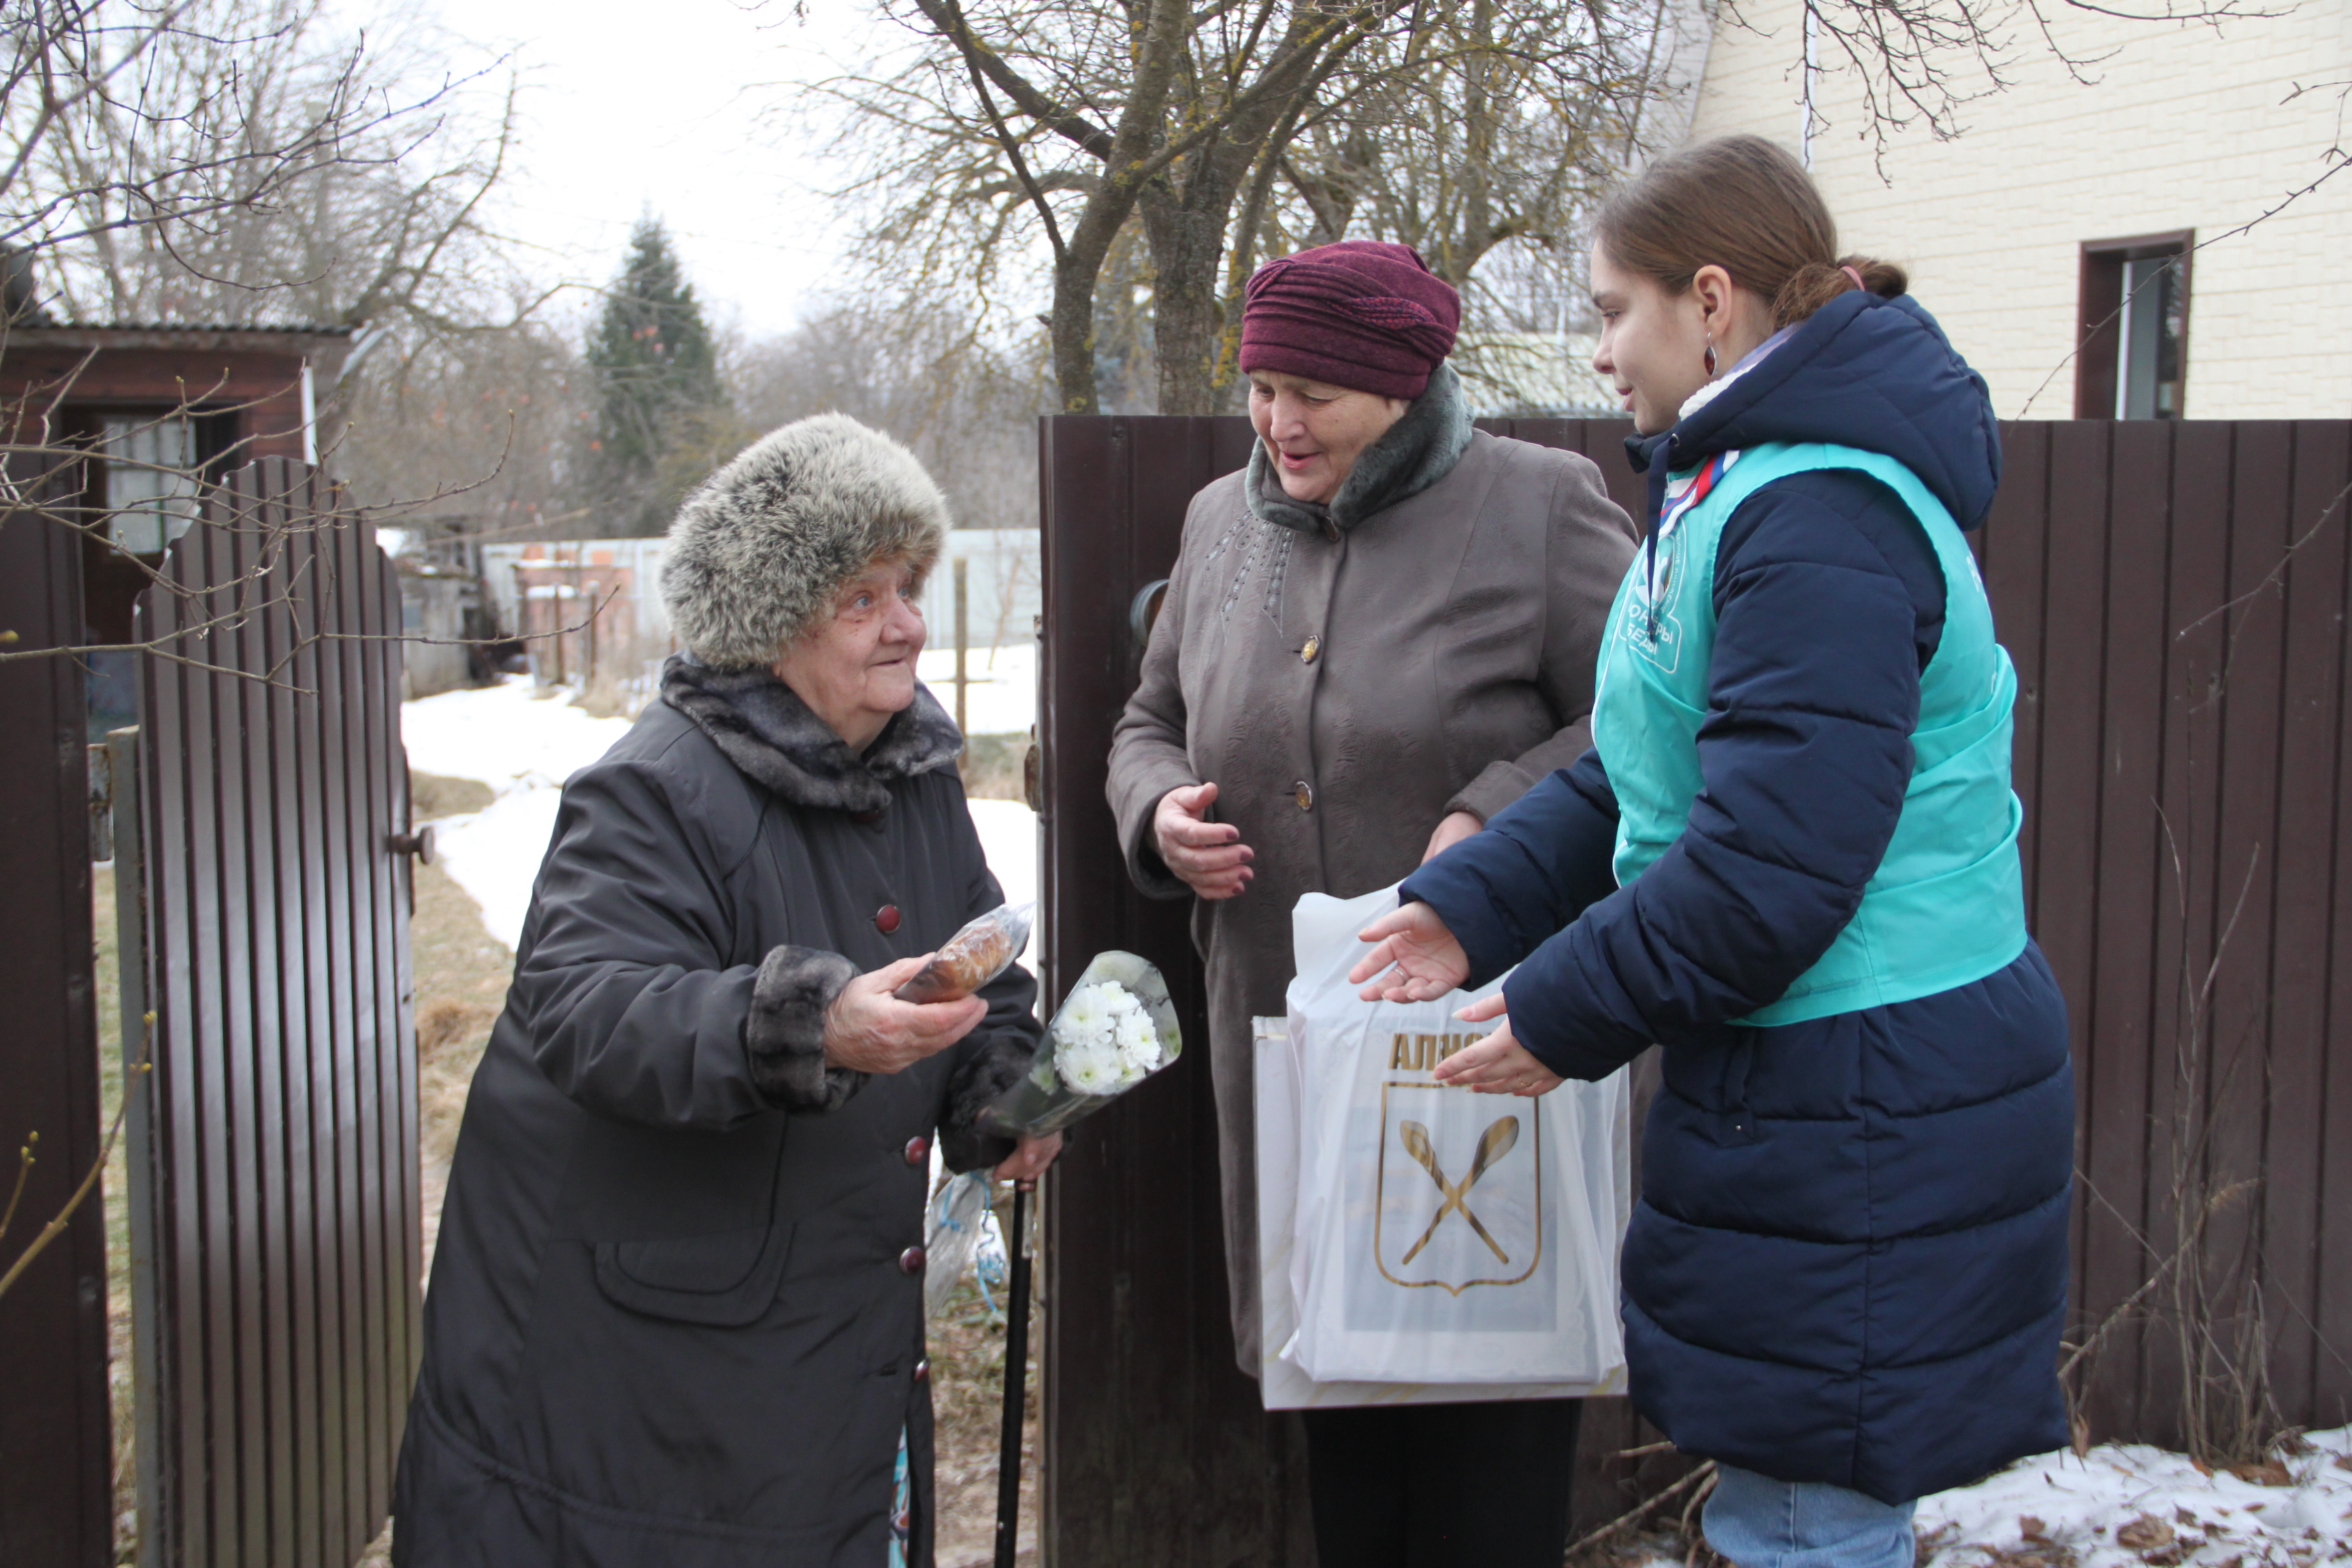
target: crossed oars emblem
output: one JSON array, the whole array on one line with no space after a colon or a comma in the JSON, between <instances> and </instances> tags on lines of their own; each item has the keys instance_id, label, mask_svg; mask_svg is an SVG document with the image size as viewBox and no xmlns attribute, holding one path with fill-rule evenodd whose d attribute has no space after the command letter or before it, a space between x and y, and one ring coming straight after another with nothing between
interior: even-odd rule
<instances>
[{"instance_id":1,"label":"crossed oars emblem","mask_svg":"<svg viewBox=\"0 0 2352 1568\"><path fill-rule=\"evenodd\" d=\"M1502 1263L1507 1266L1511 1259L1465 1203L1466 1194L1491 1165L1502 1159L1514 1147L1520 1129L1517 1117L1507 1115L1488 1126L1480 1137L1471 1166L1460 1184L1449 1181L1437 1161L1425 1126L1410 1120L1400 1124L1401 1139L1407 1152L1422 1165L1444 1197L1423 1235L1404 1255L1399 1267L1409 1263L1426 1246L1448 1213L1458 1212Z\"/></svg>"}]
</instances>

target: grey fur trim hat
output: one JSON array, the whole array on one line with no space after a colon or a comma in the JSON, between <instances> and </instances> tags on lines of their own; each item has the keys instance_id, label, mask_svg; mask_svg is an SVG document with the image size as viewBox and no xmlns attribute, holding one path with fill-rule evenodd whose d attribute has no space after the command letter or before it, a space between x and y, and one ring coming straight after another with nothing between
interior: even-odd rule
<instances>
[{"instance_id":1,"label":"grey fur trim hat","mask_svg":"<svg viewBox=\"0 0 2352 1568\"><path fill-rule=\"evenodd\" d=\"M816 617L838 588L881 559L902 556L915 566L919 580L939 558L950 520L946 500L914 455L897 442L845 416L832 413L801 420L768 434L725 465L687 500L671 527L660 585L672 628L700 662L719 670L766 667Z\"/></svg>"}]
</instances>

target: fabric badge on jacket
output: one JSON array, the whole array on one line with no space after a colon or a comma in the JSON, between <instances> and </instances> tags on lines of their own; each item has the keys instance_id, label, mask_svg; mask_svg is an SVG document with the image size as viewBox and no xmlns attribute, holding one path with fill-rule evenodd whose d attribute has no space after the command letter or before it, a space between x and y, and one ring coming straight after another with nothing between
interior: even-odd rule
<instances>
[{"instance_id":1,"label":"fabric badge on jacket","mask_svg":"<svg viewBox=\"0 0 2352 1568\"><path fill-rule=\"evenodd\" d=\"M1666 674L1677 671L1684 644L1683 623L1677 612L1686 575L1681 522L1691 510L1706 500L1740 454L1735 450L1717 454L1688 477L1669 480L1660 519L1633 569L1622 603L1623 633L1631 648Z\"/></svg>"}]
</instances>

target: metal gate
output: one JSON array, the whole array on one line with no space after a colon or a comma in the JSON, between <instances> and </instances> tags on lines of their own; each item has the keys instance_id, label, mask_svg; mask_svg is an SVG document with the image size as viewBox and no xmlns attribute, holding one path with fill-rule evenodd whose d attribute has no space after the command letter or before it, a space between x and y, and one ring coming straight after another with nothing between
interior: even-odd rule
<instances>
[{"instance_id":1,"label":"metal gate","mask_svg":"<svg viewBox=\"0 0 2352 1568\"><path fill-rule=\"evenodd\" d=\"M400 604L394 576L364 521L311 468L272 458L229 475L140 601L136 637L158 649L144 658L137 754L153 1071L130 1131L142 1565L347 1565L380 1530L418 1350L420 1205L409 915L412 908L408 784L399 733Z\"/></svg>"}]
</instances>

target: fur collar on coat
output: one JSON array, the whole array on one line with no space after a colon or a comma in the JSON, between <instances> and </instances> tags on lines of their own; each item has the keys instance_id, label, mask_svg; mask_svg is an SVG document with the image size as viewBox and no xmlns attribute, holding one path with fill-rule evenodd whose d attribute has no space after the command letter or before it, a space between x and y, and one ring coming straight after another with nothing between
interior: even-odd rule
<instances>
[{"instance_id":1,"label":"fur collar on coat","mask_svg":"<svg viewBox=\"0 0 2352 1568\"><path fill-rule=\"evenodd\" d=\"M1457 373L1450 363L1440 363L1424 391L1388 431L1361 453L1330 503L1304 503L1286 497L1271 469L1263 441L1254 442L1243 490L1251 512L1261 520L1300 531L1335 536L1367 518L1424 490L1450 473L1473 435L1469 406Z\"/></svg>"},{"instance_id":2,"label":"fur collar on coat","mask_svg":"<svg viewBox=\"0 0 2352 1568\"><path fill-rule=\"evenodd\" d=\"M690 718L744 774L795 805L862 814L879 813L890 805L890 782L930 772L952 763L963 749L963 737L928 688L917 684L913 704L895 716L861 757L767 668L721 671L677 654L663 667L662 700Z\"/></svg>"}]
</instances>

